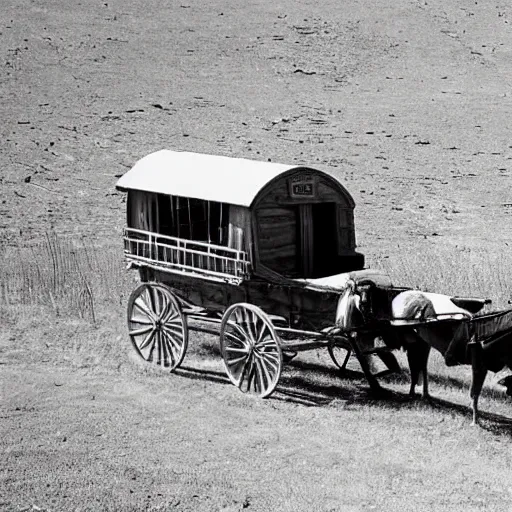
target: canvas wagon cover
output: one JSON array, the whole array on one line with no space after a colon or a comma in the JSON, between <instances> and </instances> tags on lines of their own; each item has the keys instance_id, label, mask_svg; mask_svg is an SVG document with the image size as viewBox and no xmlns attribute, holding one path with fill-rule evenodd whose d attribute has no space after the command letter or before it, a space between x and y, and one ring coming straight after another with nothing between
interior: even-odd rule
<instances>
[{"instance_id":1,"label":"canvas wagon cover","mask_svg":"<svg viewBox=\"0 0 512 512\"><path fill-rule=\"evenodd\" d=\"M162 150L145 156L117 181L116 188L123 190L138 190L219 202L249 207L262 188L274 179L288 171L306 169L331 177L325 173L308 168L275 163L188 152Z\"/></svg>"}]
</instances>

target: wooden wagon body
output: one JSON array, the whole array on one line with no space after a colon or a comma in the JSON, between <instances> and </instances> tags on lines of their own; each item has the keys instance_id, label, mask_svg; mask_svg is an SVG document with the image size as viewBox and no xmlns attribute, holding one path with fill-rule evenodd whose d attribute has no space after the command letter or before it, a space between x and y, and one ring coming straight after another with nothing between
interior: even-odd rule
<instances>
[{"instance_id":1,"label":"wooden wagon body","mask_svg":"<svg viewBox=\"0 0 512 512\"><path fill-rule=\"evenodd\" d=\"M187 350L189 329L220 331L221 350L228 376L238 387L265 397L273 392L279 379L284 359L301 350L326 347L337 365L343 369L351 353L355 354L370 384L374 381L368 358L371 354L382 355L390 350L374 343L378 334L386 331L392 319L392 300L406 289L394 287L385 274L364 268L364 256L356 251L354 223L354 201L344 186L333 176L312 168L193 153L162 150L144 157L117 182L117 189L127 192L127 226L124 232L125 255L130 266L139 269L142 283L132 294L128 306L128 321L131 340L138 354L145 360L172 370L180 365ZM353 291L354 286L364 298L359 309L364 313L358 324L354 319ZM394 358L385 357L389 369L396 367Z\"/></svg>"}]
</instances>

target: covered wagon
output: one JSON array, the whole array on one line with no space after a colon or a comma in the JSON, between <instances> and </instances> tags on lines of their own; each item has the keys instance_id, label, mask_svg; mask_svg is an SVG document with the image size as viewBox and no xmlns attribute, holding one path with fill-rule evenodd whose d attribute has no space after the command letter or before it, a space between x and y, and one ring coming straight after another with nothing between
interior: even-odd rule
<instances>
[{"instance_id":1,"label":"covered wagon","mask_svg":"<svg viewBox=\"0 0 512 512\"><path fill-rule=\"evenodd\" d=\"M173 371L182 362L188 346L189 330L206 330L220 333L220 348L228 378L241 389L266 398L275 390L285 361L298 351L326 347L339 368L344 368L351 354L355 356L371 385L378 387L368 358L378 356L391 371L398 366L388 347L378 342L391 325L392 300L406 289L393 286L387 275L364 268L364 256L356 251L354 223L354 200L340 181L328 173L306 166L298 166L186 152L163 150L144 157L117 182L117 189L127 192L127 226L124 231L125 255L130 267L138 269L142 283L132 292L128 305L128 328L133 347L143 360Z\"/></svg>"}]
</instances>

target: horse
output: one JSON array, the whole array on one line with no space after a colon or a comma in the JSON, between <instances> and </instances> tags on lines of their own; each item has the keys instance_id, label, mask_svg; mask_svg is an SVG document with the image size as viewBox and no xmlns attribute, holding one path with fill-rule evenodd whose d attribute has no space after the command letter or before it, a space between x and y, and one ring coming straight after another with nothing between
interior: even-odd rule
<instances>
[{"instance_id":1,"label":"horse","mask_svg":"<svg viewBox=\"0 0 512 512\"><path fill-rule=\"evenodd\" d=\"M395 297L392 302L392 329L383 339L392 345L400 345L406 350L411 374L410 396L414 396L420 373L423 378L423 396L428 399L428 359L431 347L437 349L444 357L447 366L462 365L472 365L472 379L470 391L472 410L472 425L477 425L479 421L478 401L488 371L498 372L506 368L512 369L512 309L475 317L469 310L459 307L450 297L416 291L405 291ZM512 376L508 376L499 382L506 387L508 396L512 396ZM418 324L413 327L406 324L418 320Z\"/></svg>"}]
</instances>

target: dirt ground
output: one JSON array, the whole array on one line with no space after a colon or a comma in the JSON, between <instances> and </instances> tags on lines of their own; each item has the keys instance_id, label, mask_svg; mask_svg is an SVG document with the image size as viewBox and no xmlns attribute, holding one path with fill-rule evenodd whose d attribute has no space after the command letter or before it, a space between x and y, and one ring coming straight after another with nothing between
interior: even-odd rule
<instances>
[{"instance_id":1,"label":"dirt ground","mask_svg":"<svg viewBox=\"0 0 512 512\"><path fill-rule=\"evenodd\" d=\"M250 2L213 0L209 2L127 1L93 2L32 1L11 3L4 7L0 34L4 54L0 85L2 126L1 177L2 236L5 240L21 232L28 239L51 227L57 231L90 236L118 235L123 219L122 198L114 189L116 178L147 153L164 147L281 162L317 165L339 176L356 199L358 240L362 251L396 251L397 243L427 250L446 245L481 246L503 251L511 236L512 199L509 191L512 144L511 139L512 11L507 2L423 1L406 0L390 3L377 0L340 2Z\"/></svg>"},{"instance_id":2,"label":"dirt ground","mask_svg":"<svg viewBox=\"0 0 512 512\"><path fill-rule=\"evenodd\" d=\"M115 191L115 181L138 159L152 151L165 148L317 166L339 177L355 198L357 243L369 260L399 257L405 252L421 255L426 266L417 272L434 272L428 258L451 257L468 250L507 256L512 238L512 8L507 1L421 0L276 1L118 0L13 0L1 7L0 29L0 245L38 240L49 230L101 244L118 244L124 220L123 195ZM510 510L512 502L510 406L499 405L498 429L471 430L466 409L420 404L373 403L353 392L340 398L339 378L330 374L320 402L284 398L259 402L236 395L218 367L209 368L208 379L199 378L193 369L171 378L146 373L130 363L122 369L99 362L87 369L65 360L39 360L30 343L40 344L40 330L26 332L19 328L0 331L0 447L0 509L11 510L397 510ZM116 319L124 317L124 309L116 308Z\"/></svg>"},{"instance_id":3,"label":"dirt ground","mask_svg":"<svg viewBox=\"0 0 512 512\"><path fill-rule=\"evenodd\" d=\"M11 511L119 511L285 511L399 511L411 507L419 511L509 511L512 500L510 447L512 430L510 404L486 392L482 398L483 428L471 428L466 386L452 374L448 380L433 379L434 400L428 403L407 400L407 376L382 382L394 394L385 400L372 399L360 374L338 376L325 353L305 353L285 369L277 392L268 400L255 399L241 393L230 384L224 372L215 338L193 336L192 348L175 376L153 371L146 365L135 364L117 324L96 331L78 323L72 327L64 320L53 329L38 330L32 345L33 358L26 354L30 336L20 335L3 344L0 380L3 399L0 408L0 509Z\"/></svg>"}]
</instances>

